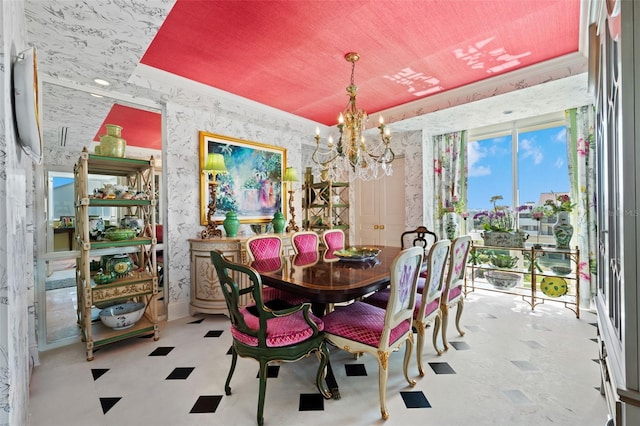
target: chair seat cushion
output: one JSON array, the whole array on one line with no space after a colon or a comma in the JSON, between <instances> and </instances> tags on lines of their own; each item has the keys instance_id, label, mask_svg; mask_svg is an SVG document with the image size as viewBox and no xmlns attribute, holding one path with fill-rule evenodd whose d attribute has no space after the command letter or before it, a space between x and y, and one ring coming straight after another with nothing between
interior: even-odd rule
<instances>
[{"instance_id":1,"label":"chair seat cushion","mask_svg":"<svg viewBox=\"0 0 640 426\"><path fill-rule=\"evenodd\" d=\"M426 280L426 276L423 276L422 273L421 273L418 279L417 286L417 292L421 294L424 288L424 287Z\"/></svg>"},{"instance_id":2,"label":"chair seat cushion","mask_svg":"<svg viewBox=\"0 0 640 426\"><path fill-rule=\"evenodd\" d=\"M462 287L460 286L456 286L458 287L451 288L449 291L449 301L451 301L460 296L462 291Z\"/></svg>"},{"instance_id":3,"label":"chair seat cushion","mask_svg":"<svg viewBox=\"0 0 640 426\"><path fill-rule=\"evenodd\" d=\"M345 306L337 306L334 311L323 317L325 334L328 333L374 347L378 347L384 326L385 310L379 307L363 302L355 302ZM411 325L409 321L404 321L391 331L390 344L394 343L408 331L410 330Z\"/></svg>"},{"instance_id":4,"label":"chair seat cushion","mask_svg":"<svg viewBox=\"0 0 640 426\"><path fill-rule=\"evenodd\" d=\"M280 347L292 345L303 341L309 338L313 335L313 330L305 320L302 310L293 314L281 317L272 318L267 320L266 343L267 347ZM232 335L235 339L248 346L258 346L258 338L245 334L232 325L231 330ZM259 330L259 318L251 313L247 308L242 308L241 312L248 327L254 330ZM324 325L323 320L310 313L310 317L318 326L319 331L323 331Z\"/></svg>"},{"instance_id":5,"label":"chair seat cushion","mask_svg":"<svg viewBox=\"0 0 640 426\"><path fill-rule=\"evenodd\" d=\"M384 289L374 293L370 296L363 300L363 302L385 309L387 305L390 291L389 289ZM427 306L425 310L425 317L426 317L433 313L438 307L440 302L439 298L430 302ZM419 312L420 307L422 299L422 295L417 293L416 298L416 304L414 310L413 316L415 320Z\"/></svg>"}]
</instances>

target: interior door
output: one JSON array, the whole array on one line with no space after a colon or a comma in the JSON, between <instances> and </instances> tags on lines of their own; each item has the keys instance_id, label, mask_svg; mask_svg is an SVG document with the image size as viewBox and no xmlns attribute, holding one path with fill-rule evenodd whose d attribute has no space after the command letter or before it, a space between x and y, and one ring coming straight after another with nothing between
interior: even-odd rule
<instances>
[{"instance_id":1,"label":"interior door","mask_svg":"<svg viewBox=\"0 0 640 426\"><path fill-rule=\"evenodd\" d=\"M375 245L400 246L400 236L405 229L405 202L404 179L405 175L404 158L396 158L393 163L393 174L373 181L355 181L355 242L359 245Z\"/></svg>"}]
</instances>

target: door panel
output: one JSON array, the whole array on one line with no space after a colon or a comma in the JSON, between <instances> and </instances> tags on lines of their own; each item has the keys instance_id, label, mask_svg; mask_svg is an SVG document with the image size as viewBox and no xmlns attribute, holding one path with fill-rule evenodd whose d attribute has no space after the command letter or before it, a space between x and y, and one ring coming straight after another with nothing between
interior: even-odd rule
<instances>
[{"instance_id":1,"label":"door panel","mask_svg":"<svg viewBox=\"0 0 640 426\"><path fill-rule=\"evenodd\" d=\"M400 246L400 235L405 229L405 223L404 158L396 158L393 163L394 170L393 175L372 181L357 181L355 185L355 198L356 202L355 221L355 238L356 244L365 245L377 245Z\"/></svg>"}]
</instances>

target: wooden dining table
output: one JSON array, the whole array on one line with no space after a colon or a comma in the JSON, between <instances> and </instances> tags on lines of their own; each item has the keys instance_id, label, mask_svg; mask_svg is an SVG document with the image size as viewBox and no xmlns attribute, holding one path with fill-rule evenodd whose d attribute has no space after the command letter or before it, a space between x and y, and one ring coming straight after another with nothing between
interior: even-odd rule
<instances>
[{"instance_id":1,"label":"wooden dining table","mask_svg":"<svg viewBox=\"0 0 640 426\"><path fill-rule=\"evenodd\" d=\"M385 288L389 285L392 262L402 249L398 247L376 246L382 250L375 258L366 260L350 260L342 259L327 251L323 251L286 256L276 259L269 259L252 262L251 266L260 274L263 285L270 286L309 299L312 304L312 310L314 314L320 317L324 315L327 305L337 303L350 301L375 291ZM340 399L338 386L329 362L326 381L334 399Z\"/></svg>"}]
</instances>

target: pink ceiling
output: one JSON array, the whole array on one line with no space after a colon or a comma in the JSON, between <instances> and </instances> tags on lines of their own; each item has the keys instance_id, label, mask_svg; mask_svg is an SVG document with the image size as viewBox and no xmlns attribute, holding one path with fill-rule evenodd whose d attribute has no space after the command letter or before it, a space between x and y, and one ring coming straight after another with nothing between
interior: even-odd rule
<instances>
[{"instance_id":1,"label":"pink ceiling","mask_svg":"<svg viewBox=\"0 0 640 426\"><path fill-rule=\"evenodd\" d=\"M106 129L105 124L116 124L122 127L121 137L125 139L128 146L133 146L159 150L162 150L161 118L161 114L122 105L116 103L112 107L94 138L93 141L100 141L99 136L106 134Z\"/></svg>"},{"instance_id":2,"label":"pink ceiling","mask_svg":"<svg viewBox=\"0 0 640 426\"><path fill-rule=\"evenodd\" d=\"M350 64L343 59L345 52L356 51L362 56L355 69L355 83L359 87L358 104L369 114L578 51L580 0L500 0L280 1L216 1L178 0L142 59L141 63L328 125L335 124L338 112L344 108L348 99L345 90L350 78Z\"/></svg>"}]
</instances>

